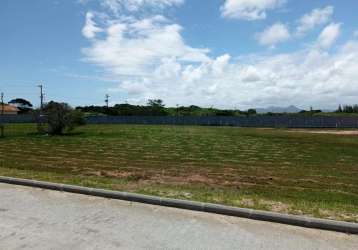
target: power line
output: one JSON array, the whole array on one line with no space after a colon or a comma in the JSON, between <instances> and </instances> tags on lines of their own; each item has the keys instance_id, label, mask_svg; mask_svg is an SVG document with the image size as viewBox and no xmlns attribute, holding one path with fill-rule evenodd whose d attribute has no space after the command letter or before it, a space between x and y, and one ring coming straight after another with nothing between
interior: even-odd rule
<instances>
[{"instance_id":1,"label":"power line","mask_svg":"<svg viewBox=\"0 0 358 250\"><path fill-rule=\"evenodd\" d=\"M1 84L2 87L12 87L16 88L20 87L24 88L22 87L31 88L33 87L33 84L29 85L31 84Z\"/></svg>"},{"instance_id":2,"label":"power line","mask_svg":"<svg viewBox=\"0 0 358 250\"><path fill-rule=\"evenodd\" d=\"M20 97L25 97L31 98L32 101L34 101L36 96L39 96L40 100L40 108L44 108L46 102L46 98L47 94L48 94L56 99L62 100L64 99L70 102L81 102L83 103L77 105L93 105L93 103L96 103L96 105L100 105L98 98L89 96L83 96L69 95L66 93L62 93L56 92L49 90L49 92L44 93L45 86L42 84L35 85L33 84L32 86L36 86L40 89L39 90L40 93L36 93L36 90L32 91L27 91L27 89L18 91L14 90L9 92L7 91L6 90L7 98L15 97L14 98L19 96L20 94ZM106 94L105 97L105 106L109 108L110 104L110 100L108 100L112 97L108 94ZM2 89L3 85L0 86L0 91L2 91ZM22 86L26 87L24 86L26 85L17 85L18 87ZM31 86L25 86L27 87L31 87Z\"/></svg>"},{"instance_id":3,"label":"power line","mask_svg":"<svg viewBox=\"0 0 358 250\"><path fill-rule=\"evenodd\" d=\"M5 93L8 93L6 94L19 95L36 95L36 92L25 92L19 91L21 92L15 91L10 91Z\"/></svg>"}]
</instances>

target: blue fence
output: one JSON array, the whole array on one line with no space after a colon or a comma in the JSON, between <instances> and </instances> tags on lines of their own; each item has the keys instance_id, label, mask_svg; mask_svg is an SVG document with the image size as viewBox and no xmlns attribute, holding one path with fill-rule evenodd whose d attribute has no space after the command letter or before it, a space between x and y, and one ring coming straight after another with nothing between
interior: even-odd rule
<instances>
[{"instance_id":1,"label":"blue fence","mask_svg":"<svg viewBox=\"0 0 358 250\"><path fill-rule=\"evenodd\" d=\"M2 115L4 116L0 116L0 123L31 123L35 122L35 117L32 115Z\"/></svg>"},{"instance_id":2,"label":"blue fence","mask_svg":"<svg viewBox=\"0 0 358 250\"><path fill-rule=\"evenodd\" d=\"M177 117L165 116L161 117L141 116L94 116L86 118L89 124L149 124L153 125L157 124L178 125L196 125L219 126L253 127L272 127L279 128L277 127L292 128L358 128L358 117L334 117L316 116L312 117L300 116L262 116L240 117L220 117L216 116L212 117L211 116L203 117Z\"/></svg>"},{"instance_id":3,"label":"blue fence","mask_svg":"<svg viewBox=\"0 0 358 250\"><path fill-rule=\"evenodd\" d=\"M224 117L214 116L192 117L157 116L91 116L86 118L88 124L144 124L157 125L161 124L172 125L190 125L223 126L249 127L298 128L358 128L358 117L340 117L318 116L305 116L285 115L283 116L261 116L239 117ZM0 117L0 122L9 123L28 123L35 122L33 115L23 115L13 116L9 115L7 116Z\"/></svg>"}]
</instances>

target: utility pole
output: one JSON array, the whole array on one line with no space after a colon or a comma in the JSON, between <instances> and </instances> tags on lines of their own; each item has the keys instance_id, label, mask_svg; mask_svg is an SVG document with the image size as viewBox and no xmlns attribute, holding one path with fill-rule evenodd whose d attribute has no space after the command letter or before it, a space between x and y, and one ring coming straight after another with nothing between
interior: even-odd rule
<instances>
[{"instance_id":1,"label":"utility pole","mask_svg":"<svg viewBox=\"0 0 358 250\"><path fill-rule=\"evenodd\" d=\"M1 93L1 117L2 119L4 115L4 93ZM1 118L0 124L0 137L4 137L4 125L2 120Z\"/></svg>"},{"instance_id":2,"label":"utility pole","mask_svg":"<svg viewBox=\"0 0 358 250\"><path fill-rule=\"evenodd\" d=\"M105 96L105 101L107 109L109 108L109 97L110 97L107 93Z\"/></svg>"},{"instance_id":3,"label":"utility pole","mask_svg":"<svg viewBox=\"0 0 358 250\"><path fill-rule=\"evenodd\" d=\"M37 86L40 88L40 104L41 102L40 106L42 112L43 106L44 95L43 92L43 85L41 84Z\"/></svg>"},{"instance_id":4,"label":"utility pole","mask_svg":"<svg viewBox=\"0 0 358 250\"><path fill-rule=\"evenodd\" d=\"M43 86L42 84L38 84L40 85L36 86L40 88L40 108L37 119L38 120L37 123L37 127L38 131L42 133L44 131L43 126L42 119L43 119L42 115L44 103L44 99Z\"/></svg>"}]
</instances>

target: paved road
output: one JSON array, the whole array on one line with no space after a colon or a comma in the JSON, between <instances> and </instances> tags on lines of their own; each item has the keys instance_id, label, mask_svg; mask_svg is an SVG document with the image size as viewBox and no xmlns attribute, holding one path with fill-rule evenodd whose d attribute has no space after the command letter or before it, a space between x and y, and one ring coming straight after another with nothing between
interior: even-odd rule
<instances>
[{"instance_id":1,"label":"paved road","mask_svg":"<svg viewBox=\"0 0 358 250\"><path fill-rule=\"evenodd\" d=\"M283 249L325 249L358 249L358 236L332 232L308 229L285 225L190 211L100 198L10 185L0 183L0 249L57 249L61 250L68 249L175 249Z\"/></svg>"}]
</instances>

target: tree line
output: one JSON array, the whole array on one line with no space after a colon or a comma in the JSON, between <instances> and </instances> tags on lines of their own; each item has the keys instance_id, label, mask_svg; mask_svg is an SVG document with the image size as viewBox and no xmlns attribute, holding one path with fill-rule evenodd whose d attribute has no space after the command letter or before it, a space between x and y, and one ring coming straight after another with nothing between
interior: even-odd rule
<instances>
[{"instance_id":1,"label":"tree line","mask_svg":"<svg viewBox=\"0 0 358 250\"><path fill-rule=\"evenodd\" d=\"M88 114L122 116L247 116L256 115L257 113L255 109L249 109L245 111L237 109L220 109L211 107L209 108L205 108L193 105L188 106L166 107L164 103L161 99L149 99L146 105L117 104L113 106L97 106L93 105L89 106L79 106L74 109ZM33 105L25 99L21 98L17 98L12 100L8 103L17 107L20 114L25 114L33 111ZM358 104L354 105L340 105L333 113L351 114L358 113ZM314 115L323 112L320 110L315 110L311 108L310 110L303 110L298 114L303 115ZM265 115L286 115L283 113L270 113L270 112Z\"/></svg>"},{"instance_id":2,"label":"tree line","mask_svg":"<svg viewBox=\"0 0 358 250\"><path fill-rule=\"evenodd\" d=\"M204 108L197 106L193 105L189 106L165 107L163 101L159 99L149 99L146 105L117 104L111 107L103 106L82 106L76 107L76 110L79 110L85 113L96 114L112 115L117 116L243 116L256 115L256 109L250 109L246 111L242 111L237 109L226 109L208 108Z\"/></svg>"},{"instance_id":3,"label":"tree line","mask_svg":"<svg viewBox=\"0 0 358 250\"><path fill-rule=\"evenodd\" d=\"M338 110L337 108L336 113L358 113L358 105L339 105Z\"/></svg>"}]
</instances>

